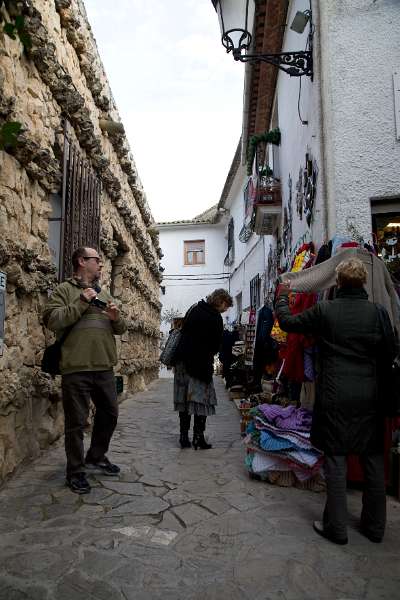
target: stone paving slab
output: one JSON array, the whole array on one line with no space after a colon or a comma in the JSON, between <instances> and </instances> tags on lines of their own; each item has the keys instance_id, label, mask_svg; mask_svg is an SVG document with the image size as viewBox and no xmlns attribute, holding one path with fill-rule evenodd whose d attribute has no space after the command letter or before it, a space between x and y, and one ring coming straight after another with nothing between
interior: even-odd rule
<instances>
[{"instance_id":1,"label":"stone paving slab","mask_svg":"<svg viewBox=\"0 0 400 600\"><path fill-rule=\"evenodd\" d=\"M207 434L214 447L208 451L181 450L177 444L179 433L178 419L172 410L172 378L166 373L148 389L126 400L121 407L119 423L110 449L110 458L122 466L120 477L91 474L92 493L84 496L74 495L64 484L64 453L61 441L37 461L23 469L0 490L0 600L226 600L392 600L400 595L400 504L394 499L388 500L388 526L384 543L376 545L363 538L356 530L361 501L360 492L349 491L349 546L335 546L315 535L310 524L321 516L325 495L291 488L282 488L249 479L244 466L244 451L239 432L239 415L218 377L216 383L219 404L217 415L209 419Z\"/></svg>"}]
</instances>

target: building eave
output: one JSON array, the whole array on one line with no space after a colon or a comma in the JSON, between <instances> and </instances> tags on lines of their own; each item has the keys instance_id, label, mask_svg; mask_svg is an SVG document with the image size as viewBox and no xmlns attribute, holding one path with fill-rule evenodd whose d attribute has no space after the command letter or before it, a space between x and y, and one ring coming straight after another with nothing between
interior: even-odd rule
<instances>
[{"instance_id":1,"label":"building eave","mask_svg":"<svg viewBox=\"0 0 400 600\"><path fill-rule=\"evenodd\" d=\"M266 63L258 63L252 64L246 63L243 115L242 136L242 163L245 164L246 160L248 142L251 136L266 132L270 124L273 105L277 81L278 69L273 65ZM288 7L288 0L259 0L256 5L256 11L254 25L254 41L252 52L256 54L278 53L282 51Z\"/></svg>"},{"instance_id":2,"label":"building eave","mask_svg":"<svg viewBox=\"0 0 400 600\"><path fill-rule=\"evenodd\" d=\"M190 220L186 221L165 222L155 223L154 228L157 229L180 228L188 228L210 226L217 226L221 225L221 221L195 221Z\"/></svg>"},{"instance_id":3,"label":"building eave","mask_svg":"<svg viewBox=\"0 0 400 600\"><path fill-rule=\"evenodd\" d=\"M218 205L219 210L224 208L232 186L234 180L240 165L241 155L241 149L242 145L240 137L236 150L227 178L224 185Z\"/></svg>"}]
</instances>

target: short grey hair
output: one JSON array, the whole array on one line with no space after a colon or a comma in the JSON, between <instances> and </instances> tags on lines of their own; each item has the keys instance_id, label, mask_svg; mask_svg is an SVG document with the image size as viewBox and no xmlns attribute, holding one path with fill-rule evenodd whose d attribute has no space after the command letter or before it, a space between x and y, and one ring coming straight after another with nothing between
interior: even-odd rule
<instances>
[{"instance_id":1,"label":"short grey hair","mask_svg":"<svg viewBox=\"0 0 400 600\"><path fill-rule=\"evenodd\" d=\"M222 288L220 288L215 290L209 295L206 297L207 303L215 307L220 306L221 302L225 302L229 307L233 307L233 300L231 296L228 291Z\"/></svg>"},{"instance_id":2,"label":"short grey hair","mask_svg":"<svg viewBox=\"0 0 400 600\"><path fill-rule=\"evenodd\" d=\"M340 262L336 268L337 282L340 287L350 287L361 288L367 281L368 273L366 268L362 261L356 258L353 258Z\"/></svg>"}]
</instances>

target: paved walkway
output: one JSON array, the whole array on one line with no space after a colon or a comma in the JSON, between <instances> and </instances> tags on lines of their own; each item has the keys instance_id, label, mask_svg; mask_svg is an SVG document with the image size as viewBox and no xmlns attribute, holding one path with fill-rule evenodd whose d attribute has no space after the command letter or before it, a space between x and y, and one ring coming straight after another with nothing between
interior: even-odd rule
<instances>
[{"instance_id":1,"label":"paved walkway","mask_svg":"<svg viewBox=\"0 0 400 600\"><path fill-rule=\"evenodd\" d=\"M110 457L124 469L120 478L94 477L92 494L79 497L64 487L64 456L61 444L47 453L0 490L0 600L11 600L323 600L375 600L400 598L400 504L389 500L389 519L387 535L382 545L372 544L357 533L354 526L360 503L360 493L350 492L349 506L354 525L349 530L350 543L345 547L335 546L315 535L310 526L312 520L320 517L324 498L321 494L276 487L249 479L243 466L243 449L239 435L238 413L217 378L217 387L220 403L217 416L209 420L208 434L215 447L208 451L181 450L177 448L178 421L171 409L172 380L166 377L154 383L148 391L136 395L123 403Z\"/></svg>"}]
</instances>

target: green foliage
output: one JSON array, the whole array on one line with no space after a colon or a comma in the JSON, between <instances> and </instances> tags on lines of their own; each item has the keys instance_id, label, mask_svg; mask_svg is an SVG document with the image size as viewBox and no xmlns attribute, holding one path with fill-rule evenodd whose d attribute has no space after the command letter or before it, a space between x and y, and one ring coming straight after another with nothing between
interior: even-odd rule
<instances>
[{"instance_id":1,"label":"green foliage","mask_svg":"<svg viewBox=\"0 0 400 600\"><path fill-rule=\"evenodd\" d=\"M4 23L3 28L4 33L14 40L18 37L21 42L23 46L25 51L30 49L32 45L31 39L25 28L25 21L23 15L17 15L13 21L7 22Z\"/></svg>"},{"instance_id":2,"label":"green foliage","mask_svg":"<svg viewBox=\"0 0 400 600\"><path fill-rule=\"evenodd\" d=\"M272 177L273 173L272 169L268 166L270 165L265 165L259 169L259 175L262 177Z\"/></svg>"},{"instance_id":3,"label":"green foliage","mask_svg":"<svg viewBox=\"0 0 400 600\"><path fill-rule=\"evenodd\" d=\"M17 139L22 127L22 124L18 122L14 122L10 121L3 124L0 128L0 150L4 150L9 147L13 147L17 144Z\"/></svg>"},{"instance_id":4,"label":"green foliage","mask_svg":"<svg viewBox=\"0 0 400 600\"><path fill-rule=\"evenodd\" d=\"M247 174L251 175L252 171L252 167L257 146L262 142L269 143L276 145L279 145L281 140L281 135L279 127L269 131L262 134L252 136L249 141L248 145L247 158Z\"/></svg>"},{"instance_id":5,"label":"green foliage","mask_svg":"<svg viewBox=\"0 0 400 600\"><path fill-rule=\"evenodd\" d=\"M1 9L5 6L4 0L0 0L0 22L4 33L14 40L19 39L22 44L25 51L31 49L32 43L30 36L25 28L25 20L24 16L20 14L15 16L11 21L7 21L4 14ZM6 150L16 146L18 140L18 136L22 128L22 124L15 121L9 121L0 126L0 150Z\"/></svg>"}]
</instances>

